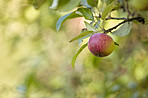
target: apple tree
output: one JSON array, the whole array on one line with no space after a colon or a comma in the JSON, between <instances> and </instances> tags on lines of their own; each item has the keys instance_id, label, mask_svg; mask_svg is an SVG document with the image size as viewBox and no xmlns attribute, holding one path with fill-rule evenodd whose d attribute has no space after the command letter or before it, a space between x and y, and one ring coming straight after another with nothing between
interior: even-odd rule
<instances>
[{"instance_id":1,"label":"apple tree","mask_svg":"<svg viewBox=\"0 0 148 98\"><path fill-rule=\"evenodd\" d=\"M61 12L59 13L66 12L65 16L60 17L56 24L56 29L59 30L62 26L62 25L66 20L75 18L79 17L83 17L84 19L85 28L82 28L81 33L75 37L70 40L69 42L78 41L80 45L82 41L87 38L90 37L89 43L87 42L81 46L79 50L74 55L71 63L74 69L75 60L83 49L88 46L88 47L92 54L93 54L100 57L110 55L113 50L115 44L115 46L119 46L118 42L112 40L112 38L108 36L111 35L115 35L113 36L123 37L129 34L132 26L134 24L139 24L139 23L144 25L147 24L148 20L148 12L147 14L148 8L148 1L146 0L41 0L43 1L37 0L33 0L32 2L34 6L35 9L38 9L45 2L49 2L49 8ZM111 20L116 20L116 24L111 25L113 26L108 26L108 24L112 24ZM100 33L104 33L104 36L96 36L95 37L96 33L100 35Z\"/></svg>"}]
</instances>

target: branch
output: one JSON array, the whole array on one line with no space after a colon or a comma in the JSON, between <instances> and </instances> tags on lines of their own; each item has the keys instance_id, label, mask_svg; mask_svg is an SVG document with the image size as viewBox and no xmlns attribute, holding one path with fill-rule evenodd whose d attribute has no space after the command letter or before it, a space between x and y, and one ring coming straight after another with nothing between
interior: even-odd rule
<instances>
[{"instance_id":1,"label":"branch","mask_svg":"<svg viewBox=\"0 0 148 98\"><path fill-rule=\"evenodd\" d=\"M129 9L129 5L127 1L123 0L126 2L128 15L129 18L129 15L132 15Z\"/></svg>"},{"instance_id":2,"label":"branch","mask_svg":"<svg viewBox=\"0 0 148 98\"><path fill-rule=\"evenodd\" d=\"M126 20L126 18L119 18L109 17L104 20L107 20L113 19L116 20Z\"/></svg>"},{"instance_id":3,"label":"branch","mask_svg":"<svg viewBox=\"0 0 148 98\"><path fill-rule=\"evenodd\" d=\"M121 22L115 26L109 29L105 30L104 29L104 33L108 33L113 31L112 30L116 29L116 28L124 23L129 22L131 22L135 20L143 24L145 23L145 21L143 17L137 17L133 18L129 18L131 19L125 18L124 21ZM121 19L119 18L112 18L115 19Z\"/></svg>"}]
</instances>

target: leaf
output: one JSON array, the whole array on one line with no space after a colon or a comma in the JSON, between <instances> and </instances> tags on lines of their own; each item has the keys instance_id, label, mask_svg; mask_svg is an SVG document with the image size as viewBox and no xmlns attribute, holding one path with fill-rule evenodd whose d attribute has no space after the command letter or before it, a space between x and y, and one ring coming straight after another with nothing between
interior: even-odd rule
<instances>
[{"instance_id":1,"label":"leaf","mask_svg":"<svg viewBox=\"0 0 148 98\"><path fill-rule=\"evenodd\" d=\"M95 7L97 7L98 1L99 0L87 0L87 2L90 6Z\"/></svg>"},{"instance_id":2,"label":"leaf","mask_svg":"<svg viewBox=\"0 0 148 98\"><path fill-rule=\"evenodd\" d=\"M121 6L121 5L122 4L119 3L115 4L113 8L114 10L118 10Z\"/></svg>"},{"instance_id":3,"label":"leaf","mask_svg":"<svg viewBox=\"0 0 148 98\"><path fill-rule=\"evenodd\" d=\"M116 2L113 2L107 6L103 11L102 14L101 19L104 20L110 11L114 8L114 3Z\"/></svg>"},{"instance_id":4,"label":"leaf","mask_svg":"<svg viewBox=\"0 0 148 98\"><path fill-rule=\"evenodd\" d=\"M67 14L59 18L59 20L57 22L56 27L57 31L58 31L63 23L68 19L70 19L78 17L82 17L82 15L85 19L90 20L94 20L93 14L92 13L89 9L85 8L80 8L75 11Z\"/></svg>"},{"instance_id":5,"label":"leaf","mask_svg":"<svg viewBox=\"0 0 148 98\"><path fill-rule=\"evenodd\" d=\"M88 20L92 20L93 22L94 18L92 12L87 8L80 8L76 10L81 13L84 17L84 18Z\"/></svg>"},{"instance_id":6,"label":"leaf","mask_svg":"<svg viewBox=\"0 0 148 98\"><path fill-rule=\"evenodd\" d=\"M86 27L88 31L92 31L96 32L97 31L96 28L89 24L88 22L84 21Z\"/></svg>"},{"instance_id":7,"label":"leaf","mask_svg":"<svg viewBox=\"0 0 148 98\"><path fill-rule=\"evenodd\" d=\"M51 6L48 8L53 9L57 9L58 4L58 0L53 0ZM51 2L51 1L50 0L50 2Z\"/></svg>"},{"instance_id":8,"label":"leaf","mask_svg":"<svg viewBox=\"0 0 148 98\"><path fill-rule=\"evenodd\" d=\"M70 13L69 13L59 18L59 20L57 22L56 27L57 31L58 31L63 23L68 19L70 19L78 17L83 17L75 12L77 11L75 11Z\"/></svg>"},{"instance_id":9,"label":"leaf","mask_svg":"<svg viewBox=\"0 0 148 98\"><path fill-rule=\"evenodd\" d=\"M87 35L79 39L76 40L79 42L79 46L81 45L82 42L83 42L83 39L84 39L91 36L92 34ZM93 33L94 34L94 33Z\"/></svg>"},{"instance_id":10,"label":"leaf","mask_svg":"<svg viewBox=\"0 0 148 98\"><path fill-rule=\"evenodd\" d=\"M96 29L97 29L101 26L100 25L101 20L99 19L96 20L98 21L93 21L89 24Z\"/></svg>"},{"instance_id":11,"label":"leaf","mask_svg":"<svg viewBox=\"0 0 148 98\"><path fill-rule=\"evenodd\" d=\"M93 31L86 31L79 34L79 35L75 37L71 40L69 41L72 42L81 38L86 38L87 34L88 35L93 33ZM88 37L89 37L90 36L88 36Z\"/></svg>"},{"instance_id":12,"label":"leaf","mask_svg":"<svg viewBox=\"0 0 148 98\"><path fill-rule=\"evenodd\" d=\"M100 20L99 18L97 21L98 22L96 22L94 27L97 29L98 29L101 21Z\"/></svg>"},{"instance_id":13,"label":"leaf","mask_svg":"<svg viewBox=\"0 0 148 98\"><path fill-rule=\"evenodd\" d=\"M83 41L83 39L84 39L92 35L91 34L87 35L79 39L76 40L79 42L79 47ZM81 30L81 34L82 33L87 31L87 28L85 28Z\"/></svg>"},{"instance_id":14,"label":"leaf","mask_svg":"<svg viewBox=\"0 0 148 98\"><path fill-rule=\"evenodd\" d=\"M71 63L73 68L74 68L75 62L78 56L82 50L86 47L88 43L87 43L83 45L75 54L72 59L72 62Z\"/></svg>"},{"instance_id":15,"label":"leaf","mask_svg":"<svg viewBox=\"0 0 148 98\"><path fill-rule=\"evenodd\" d=\"M129 22L125 23L120 27L120 28L113 32L111 33L114 35L121 37L123 37L129 34L132 26L132 22L127 23Z\"/></svg>"},{"instance_id":16,"label":"leaf","mask_svg":"<svg viewBox=\"0 0 148 98\"><path fill-rule=\"evenodd\" d=\"M77 7L80 3L80 0L58 0L59 2L58 3L58 7L57 5L58 10L63 12L70 11Z\"/></svg>"},{"instance_id":17,"label":"leaf","mask_svg":"<svg viewBox=\"0 0 148 98\"><path fill-rule=\"evenodd\" d=\"M115 0L105 0L107 4L107 5L113 2Z\"/></svg>"}]
</instances>

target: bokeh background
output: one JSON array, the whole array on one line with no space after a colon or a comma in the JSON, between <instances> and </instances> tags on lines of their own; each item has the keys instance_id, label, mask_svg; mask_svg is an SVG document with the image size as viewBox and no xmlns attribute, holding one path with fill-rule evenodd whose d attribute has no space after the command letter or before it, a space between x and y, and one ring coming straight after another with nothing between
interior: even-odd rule
<instances>
[{"instance_id":1,"label":"bokeh background","mask_svg":"<svg viewBox=\"0 0 148 98\"><path fill-rule=\"evenodd\" d=\"M148 31L148 25L134 24L130 34L126 36L121 38L112 36L115 41L120 44L115 49L113 53L109 56L104 58L99 58L92 55L87 48L83 50L76 60L75 69L72 68L71 63L72 58L75 53L80 47L78 42L69 43L69 40L76 36L80 33L82 28L84 27L83 18L78 18L66 21L58 33L56 30L56 23L59 17L65 14L54 10L49 9L49 3L46 3L37 10L27 1L23 0L0 0L0 98L148 98Z\"/></svg>"}]
</instances>

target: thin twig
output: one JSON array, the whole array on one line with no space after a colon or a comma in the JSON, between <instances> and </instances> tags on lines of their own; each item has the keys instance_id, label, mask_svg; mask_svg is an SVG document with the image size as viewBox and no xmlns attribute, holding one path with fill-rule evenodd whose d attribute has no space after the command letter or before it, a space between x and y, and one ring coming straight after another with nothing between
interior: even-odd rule
<instances>
[{"instance_id":1,"label":"thin twig","mask_svg":"<svg viewBox=\"0 0 148 98\"><path fill-rule=\"evenodd\" d=\"M122 7L124 13L126 11L125 4L125 0L123 0L123 4Z\"/></svg>"},{"instance_id":2,"label":"thin twig","mask_svg":"<svg viewBox=\"0 0 148 98\"><path fill-rule=\"evenodd\" d=\"M131 14L130 10L129 9L129 5L127 1L126 2L128 15L128 17L127 15L128 19Z\"/></svg>"},{"instance_id":3,"label":"thin twig","mask_svg":"<svg viewBox=\"0 0 148 98\"><path fill-rule=\"evenodd\" d=\"M107 20L113 19L116 20L125 20L127 18L119 18L109 17L104 20Z\"/></svg>"}]
</instances>

